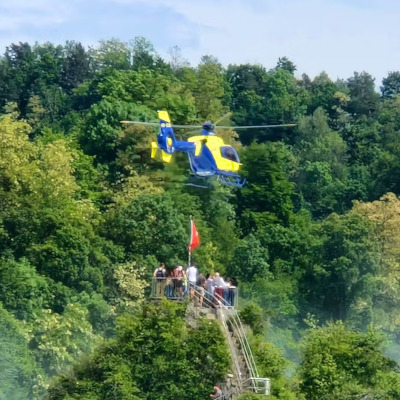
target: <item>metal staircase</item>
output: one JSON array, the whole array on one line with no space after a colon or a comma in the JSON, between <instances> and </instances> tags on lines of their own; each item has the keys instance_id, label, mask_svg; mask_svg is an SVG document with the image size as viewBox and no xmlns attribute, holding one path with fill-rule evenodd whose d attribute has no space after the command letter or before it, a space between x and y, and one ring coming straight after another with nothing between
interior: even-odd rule
<instances>
[{"instance_id":1,"label":"metal staircase","mask_svg":"<svg viewBox=\"0 0 400 400\"><path fill-rule=\"evenodd\" d=\"M251 391L268 395L270 394L270 380L267 378L260 378L256 363L247 338L245 329L236 308L232 306L220 296L216 293L213 297L211 293L206 293L202 304L211 309L215 310L216 316L221 323L225 337L226 337L231 354L233 363L233 382L228 386L232 386L224 389L224 400L233 399L238 395L246 391ZM195 298L201 295L199 288L194 285Z\"/></svg>"},{"instance_id":2,"label":"metal staircase","mask_svg":"<svg viewBox=\"0 0 400 400\"><path fill-rule=\"evenodd\" d=\"M194 302L190 303L187 309L187 319L194 323L199 316L216 319L220 322L232 356L232 373L222 385L224 394L222 400L232 400L245 391L249 391L270 395L270 382L269 378L260 378L256 363L247 338L245 329L236 308L230 304L221 296L216 293L212 294L206 291L202 294L203 289L193 285L192 289L194 292ZM156 300L161 299L160 294L157 294L157 282L154 278L151 288L151 297ZM178 297L176 293L167 297L168 299L178 301L183 301L184 297ZM203 300L202 307L199 307L198 300L203 295Z\"/></svg>"}]
</instances>

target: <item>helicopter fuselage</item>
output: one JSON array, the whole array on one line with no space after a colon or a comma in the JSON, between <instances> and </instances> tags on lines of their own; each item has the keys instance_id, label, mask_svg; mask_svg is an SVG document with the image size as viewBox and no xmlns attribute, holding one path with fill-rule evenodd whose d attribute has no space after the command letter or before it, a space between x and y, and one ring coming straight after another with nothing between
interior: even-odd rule
<instances>
[{"instance_id":1,"label":"helicopter fuselage","mask_svg":"<svg viewBox=\"0 0 400 400\"><path fill-rule=\"evenodd\" d=\"M157 143L152 142L152 158L156 157L158 153L161 153L161 160L167 163L171 161L172 154L176 151L187 153L191 169L195 175L204 178L216 176L225 184L237 186L243 186L244 182L237 173L241 165L237 152L233 147L224 143L223 139L210 132L209 134L203 134L191 137L186 141L176 140L168 113L164 111L159 111L160 129L157 139Z\"/></svg>"}]
</instances>

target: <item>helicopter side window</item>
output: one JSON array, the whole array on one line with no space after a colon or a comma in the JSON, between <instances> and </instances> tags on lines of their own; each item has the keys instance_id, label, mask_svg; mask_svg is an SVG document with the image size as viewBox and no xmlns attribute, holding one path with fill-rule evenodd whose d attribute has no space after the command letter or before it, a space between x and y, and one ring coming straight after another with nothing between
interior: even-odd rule
<instances>
[{"instance_id":1,"label":"helicopter side window","mask_svg":"<svg viewBox=\"0 0 400 400\"><path fill-rule=\"evenodd\" d=\"M225 158L231 160L235 162L239 162L239 158L237 153L235 149L231 146L222 146L221 149L221 156Z\"/></svg>"}]
</instances>

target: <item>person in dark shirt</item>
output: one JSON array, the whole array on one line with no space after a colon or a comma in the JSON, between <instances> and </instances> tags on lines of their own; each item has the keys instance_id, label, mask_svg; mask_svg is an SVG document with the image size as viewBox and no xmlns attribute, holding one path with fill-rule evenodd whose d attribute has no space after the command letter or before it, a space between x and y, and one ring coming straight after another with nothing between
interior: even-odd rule
<instances>
[{"instance_id":1,"label":"person in dark shirt","mask_svg":"<svg viewBox=\"0 0 400 400\"><path fill-rule=\"evenodd\" d=\"M160 297L164 296L165 286L166 271L164 263L160 263L159 267L154 270L153 277L155 278L156 288L156 297Z\"/></svg>"},{"instance_id":2,"label":"person in dark shirt","mask_svg":"<svg viewBox=\"0 0 400 400\"><path fill-rule=\"evenodd\" d=\"M237 291L238 283L236 279L236 278L233 277L228 279L229 284L228 289L228 296L227 300L230 305L230 306L234 307L235 295Z\"/></svg>"}]
</instances>

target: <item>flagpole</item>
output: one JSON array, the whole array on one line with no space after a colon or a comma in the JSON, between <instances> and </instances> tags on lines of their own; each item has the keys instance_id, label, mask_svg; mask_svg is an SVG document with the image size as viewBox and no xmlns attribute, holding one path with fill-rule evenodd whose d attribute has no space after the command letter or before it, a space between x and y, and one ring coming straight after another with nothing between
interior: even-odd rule
<instances>
[{"instance_id":1,"label":"flagpole","mask_svg":"<svg viewBox=\"0 0 400 400\"><path fill-rule=\"evenodd\" d=\"M190 265L191 263L191 251L190 246L192 239L192 217L190 214L190 235L188 249L188 268L192 265Z\"/></svg>"}]
</instances>

